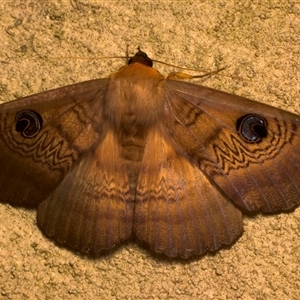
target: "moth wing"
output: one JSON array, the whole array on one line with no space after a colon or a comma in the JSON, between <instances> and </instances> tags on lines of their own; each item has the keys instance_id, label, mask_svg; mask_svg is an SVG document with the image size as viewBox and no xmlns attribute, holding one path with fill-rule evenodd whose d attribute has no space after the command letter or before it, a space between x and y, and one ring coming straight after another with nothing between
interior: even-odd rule
<instances>
[{"instance_id":1,"label":"moth wing","mask_svg":"<svg viewBox=\"0 0 300 300\"><path fill-rule=\"evenodd\" d=\"M0 163L1 167L0 178L1 202L8 202L12 204L18 204L37 205L57 186L74 163L86 151L102 139L105 129L102 125L103 121L103 99L108 81L107 79L99 79L72 85L6 103L0 106ZM26 129L35 136L28 137Z\"/></svg>"},{"instance_id":2,"label":"moth wing","mask_svg":"<svg viewBox=\"0 0 300 300\"><path fill-rule=\"evenodd\" d=\"M136 237L141 241L149 245L153 251L163 253L170 257L179 257L187 258L196 254L200 255L207 251L214 251L223 245L232 243L242 232L242 216L240 211L212 184L210 180L186 154L173 143L163 129L151 130L148 136L141 167L136 192L136 199L133 224L133 230Z\"/></svg>"},{"instance_id":3,"label":"moth wing","mask_svg":"<svg viewBox=\"0 0 300 300\"><path fill-rule=\"evenodd\" d=\"M165 83L166 95L164 123L166 130L175 143L229 198L242 208L251 211L260 210L266 212L272 212L291 209L300 204L300 116L254 101L205 87L179 81L167 80ZM264 126L255 128L250 119L254 116L267 122ZM261 140L257 142L245 141L245 134L256 135L261 135ZM244 129L238 128L242 120L246 120Z\"/></svg>"},{"instance_id":4,"label":"moth wing","mask_svg":"<svg viewBox=\"0 0 300 300\"><path fill-rule=\"evenodd\" d=\"M46 235L55 239L58 243L65 244L74 249L84 252L96 253L113 248L115 245L131 236L132 229L133 202L130 195L128 179L125 166L124 161L120 156L120 148L117 142L117 138L112 130L108 130L107 134L101 143L92 151L86 152L80 160L75 164L55 190L38 206L37 219L38 225Z\"/></svg>"}]
</instances>

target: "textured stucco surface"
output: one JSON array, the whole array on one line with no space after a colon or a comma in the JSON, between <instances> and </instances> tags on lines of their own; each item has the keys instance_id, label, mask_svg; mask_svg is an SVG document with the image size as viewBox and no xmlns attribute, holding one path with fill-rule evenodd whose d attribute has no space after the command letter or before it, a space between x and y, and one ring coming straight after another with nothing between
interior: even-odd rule
<instances>
[{"instance_id":1,"label":"textured stucco surface","mask_svg":"<svg viewBox=\"0 0 300 300\"><path fill-rule=\"evenodd\" d=\"M117 69L125 62L119 59L99 60L99 56L124 55L127 44L133 54L138 44L153 58L178 65L207 70L213 70L226 65L227 69L221 75L195 82L268 103L300 114L299 80L300 70L300 43L299 39L300 17L300 3L295 1L204 1L71 1L8 1L0 1L0 62L1 66L0 101L5 101L61 86L90 79L103 77ZM148 251L130 242L118 248L112 254L93 259L87 258L57 246L43 236L36 226L35 211L0 204L0 299L227 299L300 299L300 209L288 214L268 216L259 215L244 218L244 234L231 248L222 250L213 255L206 255L189 262L158 258ZM173 68L155 65L164 74L171 72ZM56 59L62 56L67 59Z\"/></svg>"}]
</instances>

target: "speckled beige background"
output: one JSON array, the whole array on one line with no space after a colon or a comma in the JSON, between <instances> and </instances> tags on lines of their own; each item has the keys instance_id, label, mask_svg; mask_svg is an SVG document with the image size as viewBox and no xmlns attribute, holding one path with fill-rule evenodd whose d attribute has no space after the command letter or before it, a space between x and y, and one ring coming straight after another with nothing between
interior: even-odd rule
<instances>
[{"instance_id":1,"label":"speckled beige background","mask_svg":"<svg viewBox=\"0 0 300 300\"><path fill-rule=\"evenodd\" d=\"M299 38L300 18L300 1L238 1L234 0L222 1L93 1L83 0L57 1L1 0L0 5L0 61L1 67L0 100L5 101L61 86L94 78L104 77L125 63L121 60L97 60L102 55L124 55L127 44L133 54L138 44L153 58L183 66L207 70L213 70L226 65L227 69L220 75L196 82L251 98L300 113L299 81L300 67L300 42ZM158 258L146 250L132 243L125 244L109 255L95 259L88 259L55 245L43 236L36 226L35 211L0 204L0 299L24 299L195 299L300 299L300 209L286 215L244 217L244 234L231 248L187 262ZM155 66L166 75L174 69L159 65ZM67 59L56 59L63 56ZM86 60L77 57L90 58Z\"/></svg>"}]
</instances>

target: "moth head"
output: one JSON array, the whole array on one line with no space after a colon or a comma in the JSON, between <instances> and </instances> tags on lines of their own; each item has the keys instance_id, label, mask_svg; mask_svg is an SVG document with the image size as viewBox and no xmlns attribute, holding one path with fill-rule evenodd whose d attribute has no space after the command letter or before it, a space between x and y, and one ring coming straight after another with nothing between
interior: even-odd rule
<instances>
[{"instance_id":1,"label":"moth head","mask_svg":"<svg viewBox=\"0 0 300 300\"><path fill-rule=\"evenodd\" d=\"M138 51L133 57L128 60L128 65L135 63L138 63L151 67L153 66L153 62L148 56L145 52L141 51L139 47L138 46Z\"/></svg>"}]
</instances>

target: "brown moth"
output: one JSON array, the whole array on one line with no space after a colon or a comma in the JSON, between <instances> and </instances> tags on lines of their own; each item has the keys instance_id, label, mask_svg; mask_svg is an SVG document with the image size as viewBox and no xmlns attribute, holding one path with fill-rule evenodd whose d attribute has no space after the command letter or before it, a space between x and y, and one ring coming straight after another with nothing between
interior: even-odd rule
<instances>
[{"instance_id":1,"label":"brown moth","mask_svg":"<svg viewBox=\"0 0 300 300\"><path fill-rule=\"evenodd\" d=\"M144 52L140 51L123 68L104 79L93 80L56 89L0 105L0 201L16 205L37 206L37 223L45 235L76 250L93 253L111 249L121 242L134 236L154 251L172 257L187 258L219 249L223 245L232 244L242 233L243 227L241 210L250 211L275 212L293 209L300 203L300 116L241 97L198 85L167 79L152 67L152 62Z\"/></svg>"}]
</instances>

